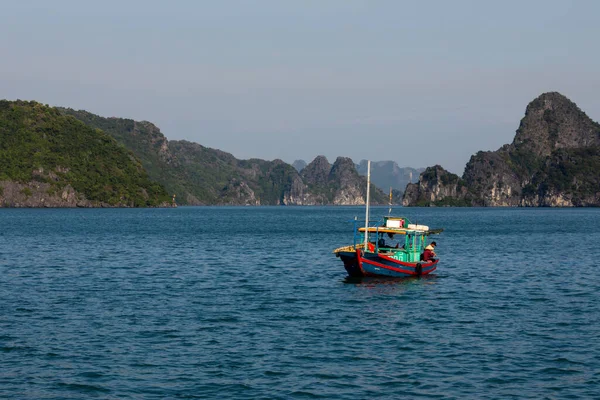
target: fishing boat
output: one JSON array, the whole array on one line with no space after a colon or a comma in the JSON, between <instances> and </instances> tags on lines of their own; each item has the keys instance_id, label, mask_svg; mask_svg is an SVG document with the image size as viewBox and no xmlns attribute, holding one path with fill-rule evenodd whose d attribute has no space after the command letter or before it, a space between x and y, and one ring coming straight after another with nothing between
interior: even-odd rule
<instances>
[{"instance_id":1,"label":"fishing boat","mask_svg":"<svg viewBox=\"0 0 600 400\"><path fill-rule=\"evenodd\" d=\"M444 229L431 229L425 225L413 224L408 218L387 216L373 224L369 224L369 197L370 175L370 162L368 162L367 185L367 195L365 225L359 227L357 218L354 219L354 241L352 245L337 248L333 251L343 262L345 269L351 277L373 276L378 277L406 277L427 275L435 271L439 262L439 258L433 258L426 261L422 261L422 255L428 241L428 236L441 233ZM391 205L388 213L391 214Z\"/></svg>"}]
</instances>

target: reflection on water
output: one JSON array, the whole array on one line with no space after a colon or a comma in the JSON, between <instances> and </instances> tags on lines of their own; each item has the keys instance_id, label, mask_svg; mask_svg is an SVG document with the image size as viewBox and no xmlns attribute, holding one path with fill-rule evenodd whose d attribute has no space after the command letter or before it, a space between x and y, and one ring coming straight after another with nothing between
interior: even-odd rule
<instances>
[{"instance_id":1,"label":"reflection on water","mask_svg":"<svg viewBox=\"0 0 600 400\"><path fill-rule=\"evenodd\" d=\"M433 273L429 275L408 277L356 277L346 276L342 283L349 284L370 286L391 285L399 286L413 284L433 284L439 277Z\"/></svg>"}]
</instances>

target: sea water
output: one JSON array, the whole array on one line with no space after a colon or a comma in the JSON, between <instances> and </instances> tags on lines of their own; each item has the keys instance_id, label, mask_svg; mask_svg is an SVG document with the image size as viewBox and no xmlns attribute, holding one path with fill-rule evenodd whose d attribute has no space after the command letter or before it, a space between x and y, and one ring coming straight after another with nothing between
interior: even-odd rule
<instances>
[{"instance_id":1,"label":"sea water","mask_svg":"<svg viewBox=\"0 0 600 400\"><path fill-rule=\"evenodd\" d=\"M435 237L440 264L432 277L398 280L348 280L341 261L331 251L352 241L352 219L365 211L359 207L184 207L172 209L0 209L0 399L69 399L94 398L119 399L208 398L271 399L306 398L350 399L389 398L600 398L600 209L512 209L398 208L393 214L446 231ZM387 214L387 208L373 208L373 219Z\"/></svg>"}]
</instances>

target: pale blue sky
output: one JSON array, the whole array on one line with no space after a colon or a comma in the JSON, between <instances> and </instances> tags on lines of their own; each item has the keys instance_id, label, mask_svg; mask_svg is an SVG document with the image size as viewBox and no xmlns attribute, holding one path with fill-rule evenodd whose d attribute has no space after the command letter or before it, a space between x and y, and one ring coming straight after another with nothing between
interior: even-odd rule
<instances>
[{"instance_id":1,"label":"pale blue sky","mask_svg":"<svg viewBox=\"0 0 600 400\"><path fill-rule=\"evenodd\" d=\"M332 161L339 155L355 159L393 160L402 166L422 167L437 163L461 175L470 155L479 150L493 150L511 141L528 102L545 91L559 91L574 101L594 120L600 120L600 54L598 50L600 1L422 1L418 2L333 0L309 1L112 1L92 2L77 0L11 1L0 0L0 98L29 100L86 110L101 115L153 121L169 139L185 139L233 153L237 157L310 161L321 153Z\"/></svg>"}]
</instances>

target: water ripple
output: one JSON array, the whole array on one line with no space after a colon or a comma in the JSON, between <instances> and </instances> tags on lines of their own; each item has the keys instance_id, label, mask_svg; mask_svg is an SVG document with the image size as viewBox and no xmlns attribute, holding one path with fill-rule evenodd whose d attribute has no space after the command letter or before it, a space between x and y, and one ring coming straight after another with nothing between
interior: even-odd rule
<instances>
[{"instance_id":1,"label":"water ripple","mask_svg":"<svg viewBox=\"0 0 600 400\"><path fill-rule=\"evenodd\" d=\"M583 235L589 244L600 240L600 210L502 209L403 209L404 215L447 228L437 241L442 262L436 274L418 279L348 279L331 249L348 243L351 225L345 222L363 211L359 208L181 208L173 210L0 210L0 394L6 399L109 398L207 398L274 399L305 398L359 399L366 398L600 398L600 366L600 281L597 262L600 250L586 247L586 258L576 256Z\"/></svg>"}]
</instances>

